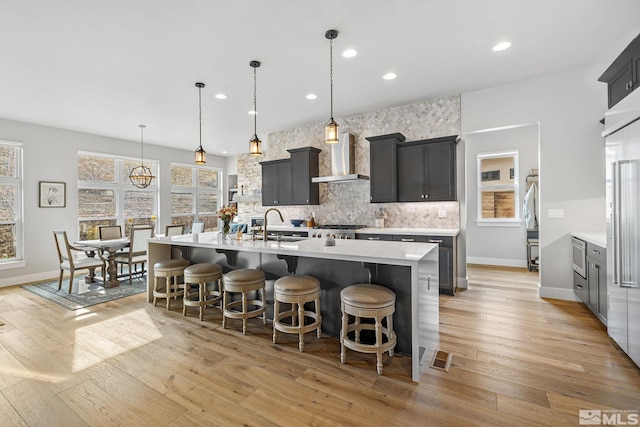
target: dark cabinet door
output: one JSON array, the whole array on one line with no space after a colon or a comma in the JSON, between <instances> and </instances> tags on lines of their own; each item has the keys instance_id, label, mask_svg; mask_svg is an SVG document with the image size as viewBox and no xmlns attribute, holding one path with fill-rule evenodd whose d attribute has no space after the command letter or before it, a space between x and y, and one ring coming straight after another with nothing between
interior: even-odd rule
<instances>
[{"instance_id":1,"label":"dark cabinet door","mask_svg":"<svg viewBox=\"0 0 640 427\"><path fill-rule=\"evenodd\" d=\"M403 202L432 201L456 201L455 172L455 143L456 137L444 137L435 139L404 144L398 146L398 201Z\"/></svg>"},{"instance_id":2,"label":"dark cabinet door","mask_svg":"<svg viewBox=\"0 0 640 427\"><path fill-rule=\"evenodd\" d=\"M424 181L423 166L425 162L425 154L422 145L411 145L407 146L399 146L397 151L398 159L398 201L403 202L424 201L424 192L423 187Z\"/></svg>"},{"instance_id":3,"label":"dark cabinet door","mask_svg":"<svg viewBox=\"0 0 640 427\"><path fill-rule=\"evenodd\" d=\"M405 137L399 133L366 138L370 143L370 201L374 203L393 202L397 202L397 143L405 140Z\"/></svg>"},{"instance_id":4,"label":"dark cabinet door","mask_svg":"<svg viewBox=\"0 0 640 427\"><path fill-rule=\"evenodd\" d=\"M583 303L587 304L588 298L588 284L586 279L581 276L578 272L573 271L574 293Z\"/></svg>"},{"instance_id":5,"label":"dark cabinet door","mask_svg":"<svg viewBox=\"0 0 640 427\"><path fill-rule=\"evenodd\" d=\"M319 204L319 183L311 183L311 178L319 176L319 169L318 154L321 150L311 147L301 148L288 150L291 154L291 197L290 204L295 205L315 205Z\"/></svg>"},{"instance_id":6,"label":"dark cabinet door","mask_svg":"<svg viewBox=\"0 0 640 427\"><path fill-rule=\"evenodd\" d=\"M633 89L633 62L630 58L615 75L611 79L608 83L608 107L611 108L630 93Z\"/></svg>"},{"instance_id":7,"label":"dark cabinet door","mask_svg":"<svg viewBox=\"0 0 640 427\"><path fill-rule=\"evenodd\" d=\"M430 201L453 201L456 199L455 176L455 141L445 141L432 143L427 145L426 155L424 157L426 163L426 167L423 173L425 174L425 200Z\"/></svg>"},{"instance_id":8,"label":"dark cabinet door","mask_svg":"<svg viewBox=\"0 0 640 427\"><path fill-rule=\"evenodd\" d=\"M284 160L280 160L265 162L261 162L262 168L262 202L263 206L287 205L291 203L291 166L289 158Z\"/></svg>"}]
</instances>

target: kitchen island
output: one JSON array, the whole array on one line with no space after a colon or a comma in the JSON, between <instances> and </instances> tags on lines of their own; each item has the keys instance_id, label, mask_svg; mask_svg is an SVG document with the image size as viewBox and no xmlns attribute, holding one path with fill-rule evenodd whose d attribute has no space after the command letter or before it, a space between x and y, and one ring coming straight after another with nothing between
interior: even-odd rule
<instances>
[{"instance_id":1,"label":"kitchen island","mask_svg":"<svg viewBox=\"0 0 640 427\"><path fill-rule=\"evenodd\" d=\"M225 272L241 268L256 268L264 271L267 279L268 318L272 318L273 281L282 276L293 274L308 274L320 279L322 292L321 305L323 320L322 331L338 338L341 324L340 290L347 286L358 283L376 283L392 289L396 294L396 311L394 315L394 326L397 336L396 352L412 356L412 380L418 382L425 368L432 358L438 341L438 244L351 240L335 240L335 246L324 246L324 239L310 238L294 242L252 240L248 239L224 241L218 233L202 233L194 235L185 235L150 239L148 246L149 265L165 259L183 257L194 263L209 262L221 264ZM153 301L153 268L148 269L148 301Z\"/></svg>"}]
</instances>

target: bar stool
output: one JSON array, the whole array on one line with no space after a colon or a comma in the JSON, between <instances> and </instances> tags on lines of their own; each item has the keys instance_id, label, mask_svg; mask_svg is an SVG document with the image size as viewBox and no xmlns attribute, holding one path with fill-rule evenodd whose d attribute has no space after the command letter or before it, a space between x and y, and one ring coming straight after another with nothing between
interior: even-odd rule
<instances>
[{"instance_id":1,"label":"bar stool","mask_svg":"<svg viewBox=\"0 0 640 427\"><path fill-rule=\"evenodd\" d=\"M202 263L191 265L184 269L184 286L183 309L183 315L186 316L187 312L187 307L199 307L199 319L203 320L204 307L221 301L222 297L222 287L221 283L222 275L222 268L219 264ZM216 281L217 289L212 289L207 287L207 283ZM192 285L197 285L197 290L192 293Z\"/></svg>"},{"instance_id":2,"label":"bar stool","mask_svg":"<svg viewBox=\"0 0 640 427\"><path fill-rule=\"evenodd\" d=\"M263 323L266 324L266 320L265 275L263 271L252 269L238 269L226 273L223 277L223 317L222 322L223 330L226 326L226 319L242 319L243 325L243 334L246 334L247 319L263 315ZM247 293L252 291L259 291L260 295L260 299L247 299ZM231 293L241 293L241 299L233 301L231 299ZM248 306L256 307L250 311ZM235 310L240 305L241 310Z\"/></svg>"},{"instance_id":3,"label":"bar stool","mask_svg":"<svg viewBox=\"0 0 640 427\"><path fill-rule=\"evenodd\" d=\"M273 331L273 343L276 344L276 332L299 334L299 351L302 352L304 347L304 333L317 329L317 337L321 338L321 329L322 317L320 311L320 284L319 280L311 276L284 276L275 281L274 286L274 308ZM292 308L288 311L280 312L280 302L290 304ZM314 302L315 307L315 311L304 310L304 304L309 302ZM305 317L313 318L313 322L305 325ZM292 318L290 323L282 323L282 319Z\"/></svg>"},{"instance_id":4,"label":"bar stool","mask_svg":"<svg viewBox=\"0 0 640 427\"><path fill-rule=\"evenodd\" d=\"M342 325L340 338L341 346L341 364L346 362L346 348L365 353L377 353L377 371L380 376L383 370L382 355L387 350L391 357L397 340L393 327L393 314L395 310L395 293L389 289L382 286L371 284L357 284L345 288L340 292L342 317ZM360 334L362 330L375 330L375 344L364 344L360 342ZM370 318L375 320L375 324L361 322L361 318ZM349 314L354 317L354 323L348 323ZM354 332L354 340L348 337L349 332ZM382 321L386 317L386 327L382 327ZM383 333L388 341L383 342Z\"/></svg>"},{"instance_id":5,"label":"bar stool","mask_svg":"<svg viewBox=\"0 0 640 427\"><path fill-rule=\"evenodd\" d=\"M156 305L157 298L166 298L166 308L169 309L170 305L170 298L173 297L176 299L184 285L178 283L178 277L183 276L185 268L189 266L190 262L184 259L171 259L160 261L154 264L154 277L153 300L154 308ZM161 277L165 278L165 288L159 288L159 278Z\"/></svg>"}]
</instances>

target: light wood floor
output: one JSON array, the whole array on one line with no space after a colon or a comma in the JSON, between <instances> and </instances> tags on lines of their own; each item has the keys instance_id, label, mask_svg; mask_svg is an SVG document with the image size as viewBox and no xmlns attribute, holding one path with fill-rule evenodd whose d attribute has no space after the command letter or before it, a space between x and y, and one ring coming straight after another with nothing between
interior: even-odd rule
<instances>
[{"instance_id":1,"label":"light wood floor","mask_svg":"<svg viewBox=\"0 0 640 427\"><path fill-rule=\"evenodd\" d=\"M454 352L450 372L428 368L419 385L409 381L410 358L401 355L385 360L384 376L377 377L373 355L348 354L348 365L340 365L338 339L307 334L304 354L298 353L296 337L283 337L280 345L271 344L271 329L254 319L246 336L242 336L240 322L230 321L230 329L221 330L219 310L207 309L205 322L198 321L195 311L184 319L178 300L169 311L147 303L143 294L78 311L69 311L17 287L0 289L0 361L0 424L4 426L80 426L331 425L405 425L578 426L578 409L640 409L640 369L609 343L604 329L585 307L577 303L537 298L537 274L524 270L469 267L470 286L455 297L441 297L440 349Z\"/></svg>"}]
</instances>

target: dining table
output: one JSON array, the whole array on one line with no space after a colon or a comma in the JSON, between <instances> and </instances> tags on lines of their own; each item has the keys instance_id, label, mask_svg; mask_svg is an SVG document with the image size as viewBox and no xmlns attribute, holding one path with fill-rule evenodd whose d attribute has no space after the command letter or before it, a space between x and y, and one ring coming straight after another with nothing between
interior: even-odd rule
<instances>
[{"instance_id":1,"label":"dining table","mask_svg":"<svg viewBox=\"0 0 640 427\"><path fill-rule=\"evenodd\" d=\"M116 252L129 246L130 242L129 237L123 238L103 240L98 239L88 240L81 240L73 242L74 246L81 248L87 252L92 251L97 251L102 258L107 262L107 270L104 278L103 279L103 286L106 288L118 287L120 283L117 274L117 267L115 262ZM93 280L98 280L98 277L94 277Z\"/></svg>"}]
</instances>

